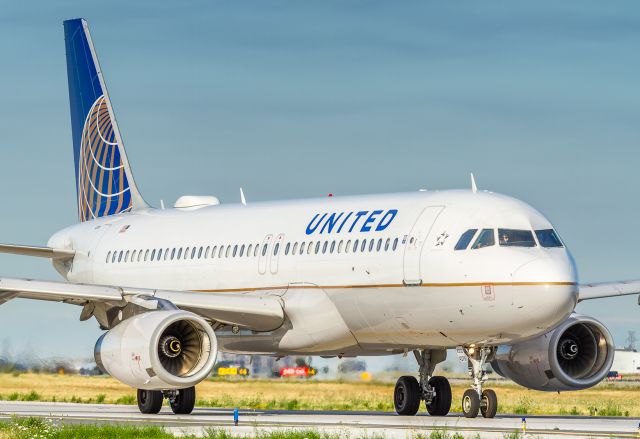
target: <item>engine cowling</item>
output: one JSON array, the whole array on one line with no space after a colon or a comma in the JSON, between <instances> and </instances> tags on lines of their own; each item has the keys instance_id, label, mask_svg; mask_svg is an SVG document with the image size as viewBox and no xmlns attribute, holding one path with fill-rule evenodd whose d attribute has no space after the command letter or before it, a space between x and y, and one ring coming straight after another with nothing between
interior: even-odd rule
<instances>
[{"instance_id":1,"label":"engine cowling","mask_svg":"<svg viewBox=\"0 0 640 439\"><path fill-rule=\"evenodd\" d=\"M612 364L615 348L612 336L604 325L592 317L573 314L559 326L550 332L531 340L512 345L498 347L491 365L497 373L527 388L544 391L563 391L584 389L594 386L606 376Z\"/></svg>"},{"instance_id":2,"label":"engine cowling","mask_svg":"<svg viewBox=\"0 0 640 439\"><path fill-rule=\"evenodd\" d=\"M97 365L105 372L122 382L136 388L150 390L175 389L191 387L206 378L214 366L218 350L216 337L210 325L203 319L194 313L178 310L161 310L148 312L134 316L123 321L100 337L96 343L94 354Z\"/></svg>"}]
</instances>

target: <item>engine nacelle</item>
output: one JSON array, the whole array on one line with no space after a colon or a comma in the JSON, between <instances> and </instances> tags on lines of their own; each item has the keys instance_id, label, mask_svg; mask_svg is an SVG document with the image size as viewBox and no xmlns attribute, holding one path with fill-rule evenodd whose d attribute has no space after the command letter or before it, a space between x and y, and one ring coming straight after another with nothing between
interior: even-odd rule
<instances>
[{"instance_id":1,"label":"engine nacelle","mask_svg":"<svg viewBox=\"0 0 640 439\"><path fill-rule=\"evenodd\" d=\"M497 373L527 388L544 391L559 391L578 390L592 387L606 377L613 361L615 346L611 334L603 324L591 317L574 314L552 331L534 339L513 345L499 347L491 364Z\"/></svg>"},{"instance_id":2,"label":"engine nacelle","mask_svg":"<svg viewBox=\"0 0 640 439\"><path fill-rule=\"evenodd\" d=\"M195 385L207 377L214 365L218 350L216 337L212 329L205 320L193 313L179 310L162 310L148 312L126 319L100 337L96 344L94 354L97 365L105 372L122 382L138 389L154 390L187 388Z\"/></svg>"}]
</instances>

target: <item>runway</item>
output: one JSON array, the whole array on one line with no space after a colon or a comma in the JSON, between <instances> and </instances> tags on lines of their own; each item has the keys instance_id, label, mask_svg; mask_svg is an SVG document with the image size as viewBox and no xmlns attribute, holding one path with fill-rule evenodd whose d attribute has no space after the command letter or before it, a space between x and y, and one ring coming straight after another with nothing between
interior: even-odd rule
<instances>
[{"instance_id":1,"label":"runway","mask_svg":"<svg viewBox=\"0 0 640 439\"><path fill-rule=\"evenodd\" d=\"M174 415L166 405L158 415L141 415L136 406L34 402L0 401L0 420L7 420L14 416L26 417L31 416L59 419L66 423L116 423L142 425L161 425L177 433L186 432L194 434L203 434L206 428L224 429L232 433L247 435L259 430L269 430L287 428L317 430L355 437L378 435L395 438L410 438L422 433L427 436L435 429L459 432L466 436L480 435L484 438L503 438L505 434L522 430L521 415L505 415L490 419L468 419L456 414L445 417L431 417L425 414L413 417L401 417L391 413L373 412L320 412L296 411L241 410L237 427L233 425L233 411L229 409L196 408L191 415ZM526 416L526 434L538 437L638 437L638 418L555 416Z\"/></svg>"}]
</instances>

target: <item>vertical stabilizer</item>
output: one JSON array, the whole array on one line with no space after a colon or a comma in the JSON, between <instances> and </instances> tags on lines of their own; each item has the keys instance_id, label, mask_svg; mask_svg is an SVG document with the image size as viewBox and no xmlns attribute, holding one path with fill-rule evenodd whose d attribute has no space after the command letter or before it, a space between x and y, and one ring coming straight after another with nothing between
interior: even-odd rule
<instances>
[{"instance_id":1,"label":"vertical stabilizer","mask_svg":"<svg viewBox=\"0 0 640 439\"><path fill-rule=\"evenodd\" d=\"M64 21L65 40L71 118L79 219L84 221L147 207L135 184L108 94L105 83L85 19L73 19Z\"/></svg>"}]
</instances>

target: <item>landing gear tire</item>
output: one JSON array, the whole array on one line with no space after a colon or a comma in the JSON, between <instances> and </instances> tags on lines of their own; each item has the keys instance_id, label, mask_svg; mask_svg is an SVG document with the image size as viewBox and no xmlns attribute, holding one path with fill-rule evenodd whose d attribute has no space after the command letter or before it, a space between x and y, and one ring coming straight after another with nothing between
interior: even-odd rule
<instances>
[{"instance_id":1,"label":"landing gear tire","mask_svg":"<svg viewBox=\"0 0 640 439\"><path fill-rule=\"evenodd\" d=\"M402 376L397 380L394 392L394 404L396 412L400 415L405 416L414 416L418 411L421 400L421 391L420 386L416 378L412 376Z\"/></svg>"},{"instance_id":2,"label":"landing gear tire","mask_svg":"<svg viewBox=\"0 0 640 439\"><path fill-rule=\"evenodd\" d=\"M433 416L446 416L450 410L452 398L451 389L448 379L442 376L433 376L428 382L429 386L434 390L435 396L430 403L426 405L428 413Z\"/></svg>"},{"instance_id":3,"label":"landing gear tire","mask_svg":"<svg viewBox=\"0 0 640 439\"><path fill-rule=\"evenodd\" d=\"M468 389L463 393L462 403L462 407L463 413L466 418L476 418L478 414L480 407L480 399L478 393L473 389Z\"/></svg>"},{"instance_id":4,"label":"landing gear tire","mask_svg":"<svg viewBox=\"0 0 640 439\"><path fill-rule=\"evenodd\" d=\"M191 388L182 389L178 390L177 395L170 400L170 406L174 414L189 414L192 412L195 405L195 395L196 397L195 387L189 387Z\"/></svg>"},{"instance_id":5,"label":"landing gear tire","mask_svg":"<svg viewBox=\"0 0 640 439\"><path fill-rule=\"evenodd\" d=\"M162 391L149 390L137 389L137 401L140 412L144 414L155 414L159 413L163 404L163 399L164 399Z\"/></svg>"},{"instance_id":6,"label":"landing gear tire","mask_svg":"<svg viewBox=\"0 0 640 439\"><path fill-rule=\"evenodd\" d=\"M487 389L482 392L482 397L480 403L480 412L484 418L491 418L495 417L497 410L497 397L495 392L491 389Z\"/></svg>"}]
</instances>

